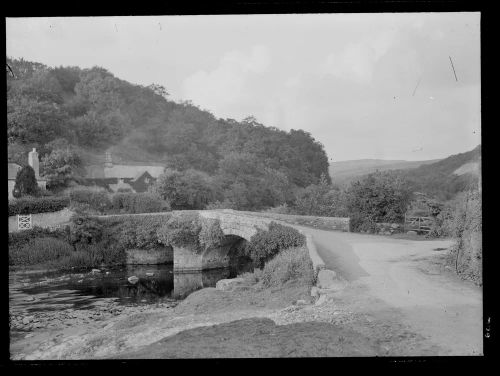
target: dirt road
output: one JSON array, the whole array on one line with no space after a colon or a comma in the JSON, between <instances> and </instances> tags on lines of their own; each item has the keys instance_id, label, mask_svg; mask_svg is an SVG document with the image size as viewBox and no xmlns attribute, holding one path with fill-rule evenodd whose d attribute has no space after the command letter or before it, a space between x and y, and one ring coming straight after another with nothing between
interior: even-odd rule
<instances>
[{"instance_id":1,"label":"dirt road","mask_svg":"<svg viewBox=\"0 0 500 376\"><path fill-rule=\"evenodd\" d=\"M382 325L386 321L388 331L397 326L404 327L407 332L415 335L411 346L403 344L393 350L395 355L482 355L482 289L459 279L449 270L444 267L444 258L452 242L448 240L418 241L397 239L386 237L361 234L323 231L300 227L301 229L312 234L320 254L329 269L334 270L349 282L345 289L335 294L331 303L362 315Z\"/></svg>"}]
</instances>

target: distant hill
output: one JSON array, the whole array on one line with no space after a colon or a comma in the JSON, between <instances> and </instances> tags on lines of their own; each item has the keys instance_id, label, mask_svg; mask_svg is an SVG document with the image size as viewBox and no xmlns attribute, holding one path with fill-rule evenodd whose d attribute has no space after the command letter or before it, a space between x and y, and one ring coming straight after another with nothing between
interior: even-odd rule
<instances>
[{"instance_id":1,"label":"distant hill","mask_svg":"<svg viewBox=\"0 0 500 376\"><path fill-rule=\"evenodd\" d=\"M411 182L415 191L422 192L436 197L441 200L447 200L452 198L455 194L472 186L477 186L479 179L481 167L481 145L470 151L451 156L434 163L422 165L418 167L399 171Z\"/></svg>"},{"instance_id":2,"label":"distant hill","mask_svg":"<svg viewBox=\"0 0 500 376\"><path fill-rule=\"evenodd\" d=\"M441 160L437 159L435 160L417 161L393 160L370 159L362 159L358 160L341 161L330 164L329 171L332 181L332 183L341 186L348 185L353 181L362 176L376 171L397 170L413 168L421 166L422 165L431 164Z\"/></svg>"},{"instance_id":3,"label":"distant hill","mask_svg":"<svg viewBox=\"0 0 500 376\"><path fill-rule=\"evenodd\" d=\"M481 145L470 151L450 156L439 160L416 161L380 160L370 159L336 162L330 165L329 171L332 179L332 183L341 186L345 186L377 170L382 171L392 170L406 178L410 183L414 191L424 193L439 200L444 201L451 199L458 193L472 186L477 186L479 180L481 165Z\"/></svg>"}]
</instances>

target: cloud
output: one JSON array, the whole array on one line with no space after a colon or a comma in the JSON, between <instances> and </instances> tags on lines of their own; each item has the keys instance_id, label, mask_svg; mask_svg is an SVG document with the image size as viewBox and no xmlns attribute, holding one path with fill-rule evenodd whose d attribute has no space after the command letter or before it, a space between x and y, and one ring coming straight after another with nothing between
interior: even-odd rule
<instances>
[{"instance_id":1,"label":"cloud","mask_svg":"<svg viewBox=\"0 0 500 376\"><path fill-rule=\"evenodd\" d=\"M210 108L216 114L227 115L231 111L230 107L237 103L241 104L248 95L248 88L251 84L252 80L268 71L271 64L271 59L269 50L266 46L260 45L255 45L248 51L233 50L224 54L220 60L218 66L213 70L208 72L203 70L198 71L187 78L183 81L181 89L184 98L187 98L203 107Z\"/></svg>"},{"instance_id":2,"label":"cloud","mask_svg":"<svg viewBox=\"0 0 500 376\"><path fill-rule=\"evenodd\" d=\"M394 42L394 32L383 32L374 37L365 38L358 42L348 44L344 49L339 52L331 52L327 57L322 67L322 71L327 74L331 75L335 77L354 81L361 84L370 82L373 76L374 67L377 62L390 48Z\"/></svg>"}]
</instances>

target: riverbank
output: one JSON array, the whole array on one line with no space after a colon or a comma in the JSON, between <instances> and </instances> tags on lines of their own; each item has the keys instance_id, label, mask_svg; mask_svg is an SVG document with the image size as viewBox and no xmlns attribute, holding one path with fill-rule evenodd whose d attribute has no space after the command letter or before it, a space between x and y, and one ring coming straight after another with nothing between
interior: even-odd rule
<instances>
[{"instance_id":1,"label":"riverbank","mask_svg":"<svg viewBox=\"0 0 500 376\"><path fill-rule=\"evenodd\" d=\"M111 300L82 311L68 310L51 314L31 315L29 332L11 331L11 351L12 359L66 359L113 358L126 351L132 351L179 332L201 326L207 326L252 317L263 317L296 301L311 301L309 287L292 283L280 288L258 290L251 286L240 286L231 291L221 291L214 288L206 288L191 294L183 301L178 304L164 304L123 307L119 307ZM44 326L45 321L50 321L52 325Z\"/></svg>"}]
</instances>

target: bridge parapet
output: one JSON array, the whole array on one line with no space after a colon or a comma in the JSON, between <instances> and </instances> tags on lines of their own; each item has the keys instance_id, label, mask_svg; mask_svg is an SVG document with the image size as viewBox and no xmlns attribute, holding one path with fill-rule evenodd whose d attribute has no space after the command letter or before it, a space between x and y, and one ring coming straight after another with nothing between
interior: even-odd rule
<instances>
[{"instance_id":1,"label":"bridge parapet","mask_svg":"<svg viewBox=\"0 0 500 376\"><path fill-rule=\"evenodd\" d=\"M222 230L225 235L236 235L248 241L257 231L257 229L262 229L267 230L269 225L272 221L272 220L244 214L237 212L226 210L215 210L211 211L199 211L200 217L205 218L218 219Z\"/></svg>"}]
</instances>

